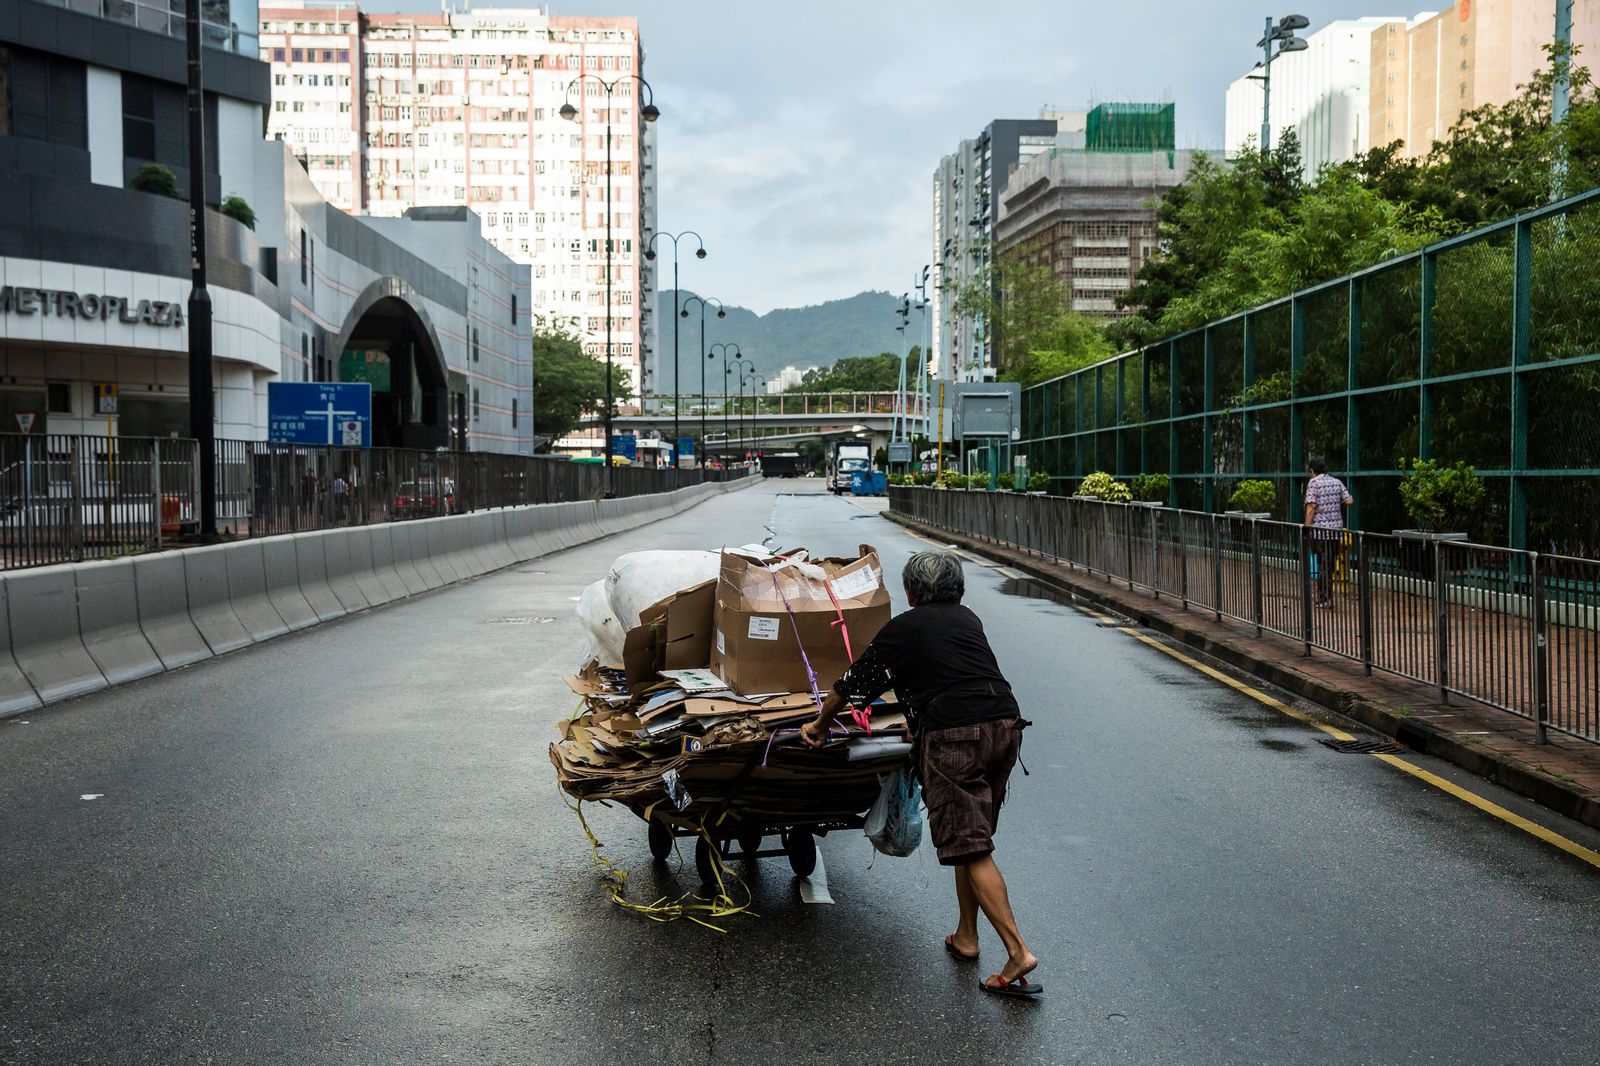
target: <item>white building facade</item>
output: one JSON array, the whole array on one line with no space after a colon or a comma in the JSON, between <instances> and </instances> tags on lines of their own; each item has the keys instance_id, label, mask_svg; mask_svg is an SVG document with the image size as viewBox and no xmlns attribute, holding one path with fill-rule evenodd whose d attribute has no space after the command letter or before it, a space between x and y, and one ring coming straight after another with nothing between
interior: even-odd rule
<instances>
[{"instance_id":1,"label":"white building facade","mask_svg":"<svg viewBox=\"0 0 1600 1066\"><path fill-rule=\"evenodd\" d=\"M1335 21L1305 37L1307 49L1275 57L1271 68L1269 129L1273 146L1278 143L1286 130L1293 128L1300 142L1302 164L1308 179L1324 166L1351 160L1368 149L1371 140L1369 128L1372 32L1391 23L1407 23L1404 17L1377 16ZM1226 91L1225 146L1229 158L1236 155L1247 145L1259 145L1263 113L1263 85L1257 68L1236 79Z\"/></svg>"},{"instance_id":2,"label":"white building facade","mask_svg":"<svg viewBox=\"0 0 1600 1066\"><path fill-rule=\"evenodd\" d=\"M399 216L412 207L468 206L482 221L485 238L508 257L531 268L533 325L577 333L586 351L601 357L609 350L631 376L635 397L650 386L656 324L649 321L654 271L646 271L642 251L654 221L655 159L651 126L642 115L649 94L641 82L643 54L635 18L550 16L540 9L491 9L433 14L378 14L332 5L263 8L260 56L272 65L275 97L268 119L268 136L288 142L323 195L336 205L376 216ZM568 102L578 110L573 121L559 114ZM607 255L607 215L613 244Z\"/></svg>"}]
</instances>

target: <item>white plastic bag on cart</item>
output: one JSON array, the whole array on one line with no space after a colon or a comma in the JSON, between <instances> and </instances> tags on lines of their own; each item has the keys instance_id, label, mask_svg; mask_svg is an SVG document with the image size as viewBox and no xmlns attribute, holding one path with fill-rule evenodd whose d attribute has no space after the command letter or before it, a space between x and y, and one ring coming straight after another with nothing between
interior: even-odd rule
<instances>
[{"instance_id":1,"label":"white plastic bag on cart","mask_svg":"<svg viewBox=\"0 0 1600 1066\"><path fill-rule=\"evenodd\" d=\"M720 552L701 550L650 550L625 554L615 561L605 580L607 600L623 630L637 627L642 610L672 595L717 577L720 570Z\"/></svg>"},{"instance_id":2,"label":"white plastic bag on cart","mask_svg":"<svg viewBox=\"0 0 1600 1066\"><path fill-rule=\"evenodd\" d=\"M603 665L621 663L625 631L608 602L605 580L598 580L586 586L579 598L575 613L588 635L581 663L596 659Z\"/></svg>"},{"instance_id":3,"label":"white plastic bag on cart","mask_svg":"<svg viewBox=\"0 0 1600 1066\"><path fill-rule=\"evenodd\" d=\"M920 785L908 769L903 768L888 774L863 826L863 831L876 850L889 856L904 857L913 854L920 845L923 829Z\"/></svg>"}]
</instances>

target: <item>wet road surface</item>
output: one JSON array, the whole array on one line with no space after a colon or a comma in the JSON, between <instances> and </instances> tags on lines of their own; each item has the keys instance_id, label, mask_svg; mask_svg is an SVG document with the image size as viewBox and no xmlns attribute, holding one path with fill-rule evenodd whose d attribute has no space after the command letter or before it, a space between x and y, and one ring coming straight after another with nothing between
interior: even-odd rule
<instances>
[{"instance_id":1,"label":"wet road surface","mask_svg":"<svg viewBox=\"0 0 1600 1066\"><path fill-rule=\"evenodd\" d=\"M939 944L955 921L950 879L926 847L908 860L877 856L858 834L835 834L821 844L834 906L803 904L783 859L745 866L755 910L720 935L686 922L661 926L615 909L598 887L583 834L555 791L545 748L573 701L561 681L583 642L572 611L576 595L623 551L765 540L839 554L876 544L898 591L898 567L924 544L883 519L798 481L734 492L660 524L0 725L0 1063L921 1063L1592 1063L1600 1043L1600 878L1592 868L1368 757L1331 752L1313 732L987 565L968 566L968 593L1031 720L996 852L1047 991L1041 1003L996 1001L974 987L1004 956L987 932L982 967L952 963ZM588 807L590 821L642 900L692 887L692 860L651 867L642 823L623 810ZM1593 835L1544 815L1540 818L1594 847Z\"/></svg>"}]
</instances>

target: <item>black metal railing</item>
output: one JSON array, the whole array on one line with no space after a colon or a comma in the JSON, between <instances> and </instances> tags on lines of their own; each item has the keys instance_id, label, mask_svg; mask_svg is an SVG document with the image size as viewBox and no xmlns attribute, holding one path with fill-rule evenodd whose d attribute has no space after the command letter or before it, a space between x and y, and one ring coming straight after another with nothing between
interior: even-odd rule
<instances>
[{"instance_id":1,"label":"black metal railing","mask_svg":"<svg viewBox=\"0 0 1600 1066\"><path fill-rule=\"evenodd\" d=\"M1380 670L1437 687L1441 699L1463 696L1532 720L1542 742L1547 728L1600 743L1600 562L1454 541L1351 531L1326 534L1301 525L1153 506L1031 494L892 486L891 508L914 519L1026 550L1161 598L1268 632L1359 662L1369 672Z\"/></svg>"},{"instance_id":2,"label":"black metal railing","mask_svg":"<svg viewBox=\"0 0 1600 1066\"><path fill-rule=\"evenodd\" d=\"M216 458L218 527L235 536L259 536L454 514L501 507L601 498L606 488L604 466L555 459L492 453L310 447L256 441L218 440ZM0 434L0 570L160 550L178 543L193 530L199 509L196 446L190 439ZM744 476L748 471L613 468L610 488L619 497L643 495Z\"/></svg>"}]
</instances>

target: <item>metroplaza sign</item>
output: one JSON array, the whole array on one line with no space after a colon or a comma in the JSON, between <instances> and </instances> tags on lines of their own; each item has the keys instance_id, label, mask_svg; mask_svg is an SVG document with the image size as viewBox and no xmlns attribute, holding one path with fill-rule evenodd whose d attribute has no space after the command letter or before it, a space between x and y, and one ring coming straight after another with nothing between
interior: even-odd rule
<instances>
[{"instance_id":1,"label":"metroplaza sign","mask_svg":"<svg viewBox=\"0 0 1600 1066\"><path fill-rule=\"evenodd\" d=\"M117 296L27 287L0 286L0 313L90 320L115 321L127 324L142 324L159 327L183 327L185 319L182 305L163 301L135 300Z\"/></svg>"}]
</instances>

